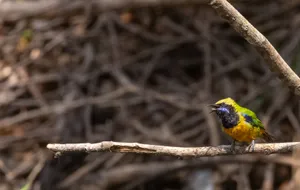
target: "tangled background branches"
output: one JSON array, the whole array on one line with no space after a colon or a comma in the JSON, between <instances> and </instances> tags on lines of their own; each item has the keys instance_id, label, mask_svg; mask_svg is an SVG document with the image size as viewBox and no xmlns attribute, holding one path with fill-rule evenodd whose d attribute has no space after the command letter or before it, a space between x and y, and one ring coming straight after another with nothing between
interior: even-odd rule
<instances>
[{"instance_id":1,"label":"tangled background branches","mask_svg":"<svg viewBox=\"0 0 300 190\"><path fill-rule=\"evenodd\" d=\"M299 177L299 164L295 161L300 155L296 152L292 155L279 156L269 159L256 156L192 160L175 160L169 157L106 153L98 154L71 153L63 155L56 160L45 148L45 144L52 142L96 142L108 140L179 146L195 146L229 144L229 140L222 134L214 116L209 114L208 104L229 96L255 111L269 130L283 142L295 140L300 132L299 121L300 105L298 100L275 76L265 65L254 49L208 6L200 4L196 7L161 7L119 10L99 14L88 7L78 14L54 16L50 18L40 17L26 18L15 21L3 21L0 26L0 76L1 80L0 103L0 135L0 171L2 188L12 189L31 182L36 189L89 189L183 189L187 190L216 188L217 189L270 189L274 187L282 189L300 188ZM300 3L296 1L278 1L235 2L235 6L256 28L266 36L296 73L300 73L299 54L300 29L299 16Z\"/></svg>"}]
</instances>

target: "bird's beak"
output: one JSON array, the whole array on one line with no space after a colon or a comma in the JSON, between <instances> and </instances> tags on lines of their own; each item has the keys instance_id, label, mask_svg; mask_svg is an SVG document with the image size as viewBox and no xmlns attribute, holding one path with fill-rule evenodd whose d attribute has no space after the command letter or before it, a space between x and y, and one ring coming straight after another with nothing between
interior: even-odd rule
<instances>
[{"instance_id":1,"label":"bird's beak","mask_svg":"<svg viewBox=\"0 0 300 190\"><path fill-rule=\"evenodd\" d=\"M216 104L207 105L212 108L210 109L212 109L210 113L212 113L216 111L218 107L219 109L220 106Z\"/></svg>"}]
</instances>

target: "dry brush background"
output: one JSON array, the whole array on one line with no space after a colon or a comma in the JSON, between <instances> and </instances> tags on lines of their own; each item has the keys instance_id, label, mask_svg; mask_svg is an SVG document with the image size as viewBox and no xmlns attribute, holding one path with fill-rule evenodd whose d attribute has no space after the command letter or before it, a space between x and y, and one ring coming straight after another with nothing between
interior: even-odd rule
<instances>
[{"instance_id":1,"label":"dry brush background","mask_svg":"<svg viewBox=\"0 0 300 190\"><path fill-rule=\"evenodd\" d=\"M297 140L300 130L299 120L300 112L299 98L293 95L267 67L256 51L207 5L178 7L155 7L128 9L100 13L87 6L83 11L47 16L37 16L12 20L3 19L0 25L0 152L0 189L15 189L33 180L34 189L79 189L175 190L179 189L190 190L215 188L216 189L284 189L300 188L299 153L268 157L258 155L176 160L166 156L105 153L72 153L64 154L57 159L44 147L48 143L96 142L109 140L178 146L197 146L229 144L229 140L221 133L219 125L214 115L210 115L207 105L219 99L230 96L243 105L249 107L257 113L270 132L279 138L281 142ZM296 73L300 73L300 24L300 1L237 1L232 4L261 32L266 36Z\"/></svg>"}]
</instances>

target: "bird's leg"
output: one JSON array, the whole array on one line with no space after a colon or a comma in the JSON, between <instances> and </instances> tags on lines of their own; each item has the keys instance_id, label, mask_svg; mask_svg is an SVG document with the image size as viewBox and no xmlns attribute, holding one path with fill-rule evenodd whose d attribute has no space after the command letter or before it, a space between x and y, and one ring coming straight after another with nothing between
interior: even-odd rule
<instances>
[{"instance_id":1,"label":"bird's leg","mask_svg":"<svg viewBox=\"0 0 300 190\"><path fill-rule=\"evenodd\" d=\"M249 152L250 151L254 152L255 143L255 139L254 141L253 139L247 148Z\"/></svg>"},{"instance_id":2,"label":"bird's leg","mask_svg":"<svg viewBox=\"0 0 300 190\"><path fill-rule=\"evenodd\" d=\"M230 150L232 151L230 152L235 152L235 139L233 139Z\"/></svg>"}]
</instances>

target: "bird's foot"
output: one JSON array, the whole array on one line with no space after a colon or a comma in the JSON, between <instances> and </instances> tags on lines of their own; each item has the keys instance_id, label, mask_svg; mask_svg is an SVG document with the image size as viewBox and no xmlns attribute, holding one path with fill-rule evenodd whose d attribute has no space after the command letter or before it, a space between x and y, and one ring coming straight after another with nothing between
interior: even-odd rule
<instances>
[{"instance_id":1,"label":"bird's foot","mask_svg":"<svg viewBox=\"0 0 300 190\"><path fill-rule=\"evenodd\" d=\"M231 145L230 150L232 153L235 153L235 141L234 139Z\"/></svg>"},{"instance_id":2,"label":"bird's foot","mask_svg":"<svg viewBox=\"0 0 300 190\"><path fill-rule=\"evenodd\" d=\"M253 139L250 144L247 146L246 150L250 152L254 152L255 142Z\"/></svg>"}]
</instances>

